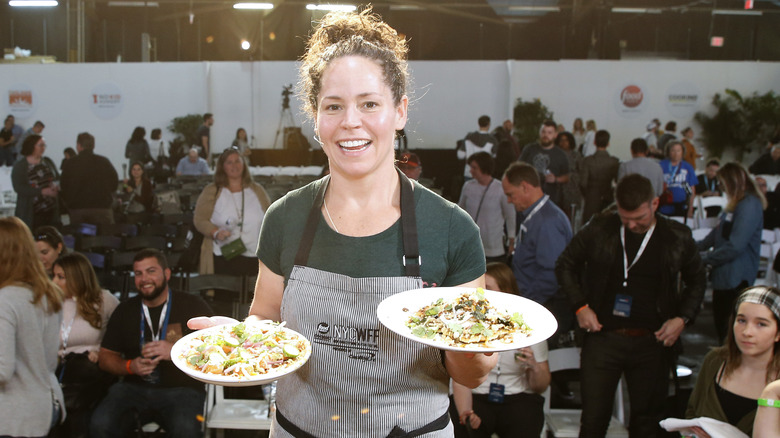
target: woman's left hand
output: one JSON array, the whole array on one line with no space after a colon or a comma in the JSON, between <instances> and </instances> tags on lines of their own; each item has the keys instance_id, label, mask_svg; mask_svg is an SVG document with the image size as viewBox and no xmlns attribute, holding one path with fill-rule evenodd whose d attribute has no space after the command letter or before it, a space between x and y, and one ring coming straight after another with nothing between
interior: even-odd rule
<instances>
[{"instance_id":1,"label":"woman's left hand","mask_svg":"<svg viewBox=\"0 0 780 438\"><path fill-rule=\"evenodd\" d=\"M99 354L98 351L88 351L88 358L91 362L95 363L99 362L98 361Z\"/></svg>"}]
</instances>

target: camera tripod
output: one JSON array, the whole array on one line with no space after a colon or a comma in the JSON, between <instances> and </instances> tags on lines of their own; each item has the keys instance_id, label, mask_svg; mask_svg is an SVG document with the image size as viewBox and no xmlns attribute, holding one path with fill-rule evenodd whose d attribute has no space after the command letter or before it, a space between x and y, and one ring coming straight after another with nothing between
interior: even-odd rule
<instances>
[{"instance_id":1,"label":"camera tripod","mask_svg":"<svg viewBox=\"0 0 780 438\"><path fill-rule=\"evenodd\" d=\"M280 114L280 118L275 137L273 149L277 149L277 146L280 135L283 132L288 128L295 127L297 126L292 112L289 105L285 107L284 104ZM282 150L285 146L283 143ZM284 135L282 138L284 142Z\"/></svg>"}]
</instances>

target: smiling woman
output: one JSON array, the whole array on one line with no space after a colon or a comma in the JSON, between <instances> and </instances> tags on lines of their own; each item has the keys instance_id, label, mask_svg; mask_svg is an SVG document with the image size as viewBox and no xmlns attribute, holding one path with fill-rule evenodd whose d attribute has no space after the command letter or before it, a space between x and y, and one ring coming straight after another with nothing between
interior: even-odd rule
<instances>
[{"instance_id":1,"label":"smiling woman","mask_svg":"<svg viewBox=\"0 0 780 438\"><path fill-rule=\"evenodd\" d=\"M271 437L309 436L332 437L364 435L381 436L408 430L411 436L453 436L447 413L449 377L469 387L478 385L495 363L495 357L447 351L446 353L379 329L376 307L385 298L403 291L428 286L484 286L484 255L477 227L466 213L403 175L394 165L393 139L396 131L404 127L407 117L406 41L369 11L358 13L332 13L325 16L312 36L300 69L300 88L330 165L330 175L288 194L270 207L264 219L257 254L260 260L260 274L249 318L284 320L289 327L316 343L309 362L296 373L278 382L277 410ZM349 333L379 332L379 338L355 338Z\"/></svg>"}]
</instances>

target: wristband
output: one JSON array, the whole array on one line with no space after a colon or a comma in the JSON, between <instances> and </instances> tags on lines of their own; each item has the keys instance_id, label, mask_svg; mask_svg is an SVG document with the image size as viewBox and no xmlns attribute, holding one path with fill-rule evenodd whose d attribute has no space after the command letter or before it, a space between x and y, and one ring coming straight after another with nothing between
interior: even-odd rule
<instances>
[{"instance_id":1,"label":"wristband","mask_svg":"<svg viewBox=\"0 0 780 438\"><path fill-rule=\"evenodd\" d=\"M132 360L127 360L126 363L126 370L129 375L130 375L134 374L132 370L131 369L131 364Z\"/></svg>"},{"instance_id":2,"label":"wristband","mask_svg":"<svg viewBox=\"0 0 780 438\"><path fill-rule=\"evenodd\" d=\"M575 313L575 315L577 315L584 309L590 306L587 305L589 304L586 304L584 305L578 309Z\"/></svg>"},{"instance_id":3,"label":"wristband","mask_svg":"<svg viewBox=\"0 0 780 438\"><path fill-rule=\"evenodd\" d=\"M220 229L218 229L213 233L212 234L212 238L215 240L217 240L217 236L220 231Z\"/></svg>"},{"instance_id":4,"label":"wristband","mask_svg":"<svg viewBox=\"0 0 780 438\"><path fill-rule=\"evenodd\" d=\"M772 407L776 408L780 408L780 400L776 400L770 399L759 398L757 402L759 406Z\"/></svg>"}]
</instances>

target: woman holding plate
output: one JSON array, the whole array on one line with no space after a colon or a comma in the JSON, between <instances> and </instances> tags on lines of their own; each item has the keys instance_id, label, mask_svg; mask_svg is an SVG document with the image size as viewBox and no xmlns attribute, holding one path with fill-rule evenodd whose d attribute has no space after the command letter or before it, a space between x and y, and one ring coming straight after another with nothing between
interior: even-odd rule
<instances>
[{"instance_id":1,"label":"woman holding plate","mask_svg":"<svg viewBox=\"0 0 780 438\"><path fill-rule=\"evenodd\" d=\"M206 186L199 197L194 212L194 226L204 235L200 257L200 274L257 275L258 266L254 254L257 244L257 239L265 212L270 204L270 199L263 187L252 181L247 164L237 148L232 147L225 150L218 159L214 176L214 182Z\"/></svg>"},{"instance_id":2,"label":"woman holding plate","mask_svg":"<svg viewBox=\"0 0 780 438\"><path fill-rule=\"evenodd\" d=\"M276 410L270 437L420 436L451 437L453 432L448 415L448 384L450 377L469 388L481 384L498 356L439 350L401 337L381 325L375 312L380 301L397 293L426 286L484 286L485 261L478 229L465 211L405 177L394 165L393 142L396 130L404 128L408 115L406 41L369 11L358 13L331 13L325 16L311 38L300 69L302 94L307 108L315 122L315 133L329 159L330 175L290 193L272 205L263 222L258 249L260 273L249 318L280 320L312 341L312 356L302 368L278 382ZM435 301L436 288L429 293Z\"/></svg>"}]
</instances>

